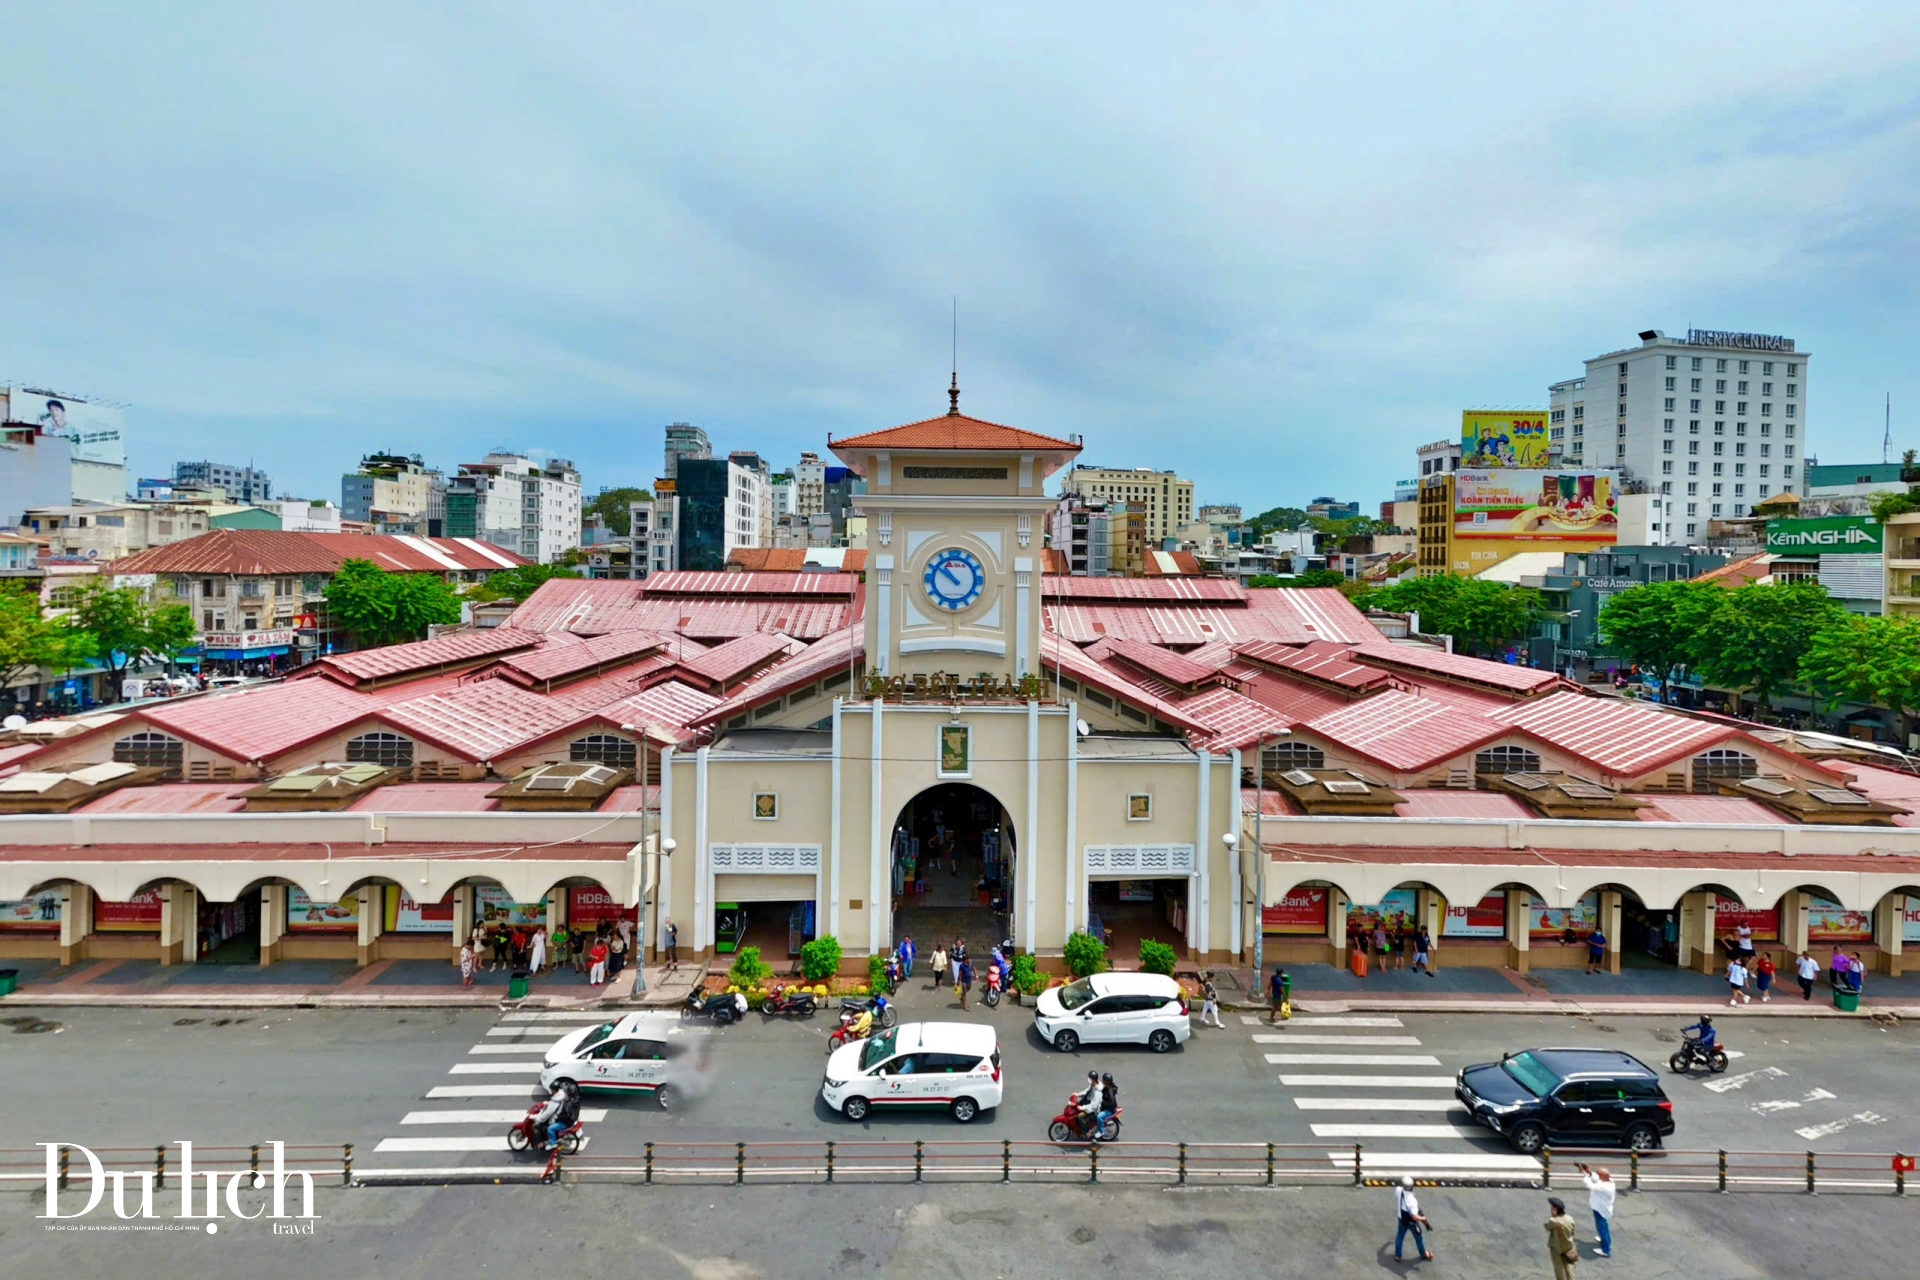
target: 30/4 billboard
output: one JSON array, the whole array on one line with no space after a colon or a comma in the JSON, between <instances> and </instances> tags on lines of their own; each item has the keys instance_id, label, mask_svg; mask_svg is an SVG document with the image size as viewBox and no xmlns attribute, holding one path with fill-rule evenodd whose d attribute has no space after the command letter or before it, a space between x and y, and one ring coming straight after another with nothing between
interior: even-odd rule
<instances>
[{"instance_id":1,"label":"30/4 billboard","mask_svg":"<svg viewBox=\"0 0 1920 1280\"><path fill-rule=\"evenodd\" d=\"M1548 412L1543 410L1463 411L1462 468L1538 468L1547 465L1549 443Z\"/></svg>"}]
</instances>

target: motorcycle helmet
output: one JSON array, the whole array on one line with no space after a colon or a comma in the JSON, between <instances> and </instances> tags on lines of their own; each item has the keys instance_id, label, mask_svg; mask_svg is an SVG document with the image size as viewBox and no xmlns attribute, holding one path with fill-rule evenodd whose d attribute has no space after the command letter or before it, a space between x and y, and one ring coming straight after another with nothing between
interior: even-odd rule
<instances>
[{"instance_id":1,"label":"motorcycle helmet","mask_svg":"<svg viewBox=\"0 0 1920 1280\"><path fill-rule=\"evenodd\" d=\"M1109 1073L1103 1073L1100 1078L1102 1085L1114 1085L1113 1076Z\"/></svg>"},{"instance_id":2,"label":"motorcycle helmet","mask_svg":"<svg viewBox=\"0 0 1920 1280\"><path fill-rule=\"evenodd\" d=\"M1088 1073L1088 1080L1090 1084L1095 1084L1099 1083L1099 1073L1091 1069Z\"/></svg>"},{"instance_id":3,"label":"motorcycle helmet","mask_svg":"<svg viewBox=\"0 0 1920 1280\"><path fill-rule=\"evenodd\" d=\"M1701 1018L1701 1024L1709 1028L1712 1024L1712 1015L1708 1014L1703 1014Z\"/></svg>"}]
</instances>

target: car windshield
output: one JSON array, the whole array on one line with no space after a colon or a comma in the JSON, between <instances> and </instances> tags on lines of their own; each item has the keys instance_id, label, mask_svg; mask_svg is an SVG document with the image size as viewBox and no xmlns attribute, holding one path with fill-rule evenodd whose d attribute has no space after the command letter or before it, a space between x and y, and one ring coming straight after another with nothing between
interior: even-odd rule
<instances>
[{"instance_id":1,"label":"car windshield","mask_svg":"<svg viewBox=\"0 0 1920 1280\"><path fill-rule=\"evenodd\" d=\"M1537 1097L1547 1097L1560 1082L1560 1078L1526 1051L1503 1060L1501 1066L1507 1074Z\"/></svg>"},{"instance_id":2,"label":"car windshield","mask_svg":"<svg viewBox=\"0 0 1920 1280\"><path fill-rule=\"evenodd\" d=\"M1059 999L1063 1009L1070 1011L1080 1008L1094 999L1095 995L1089 979L1083 978L1059 988Z\"/></svg>"},{"instance_id":3,"label":"car windshield","mask_svg":"<svg viewBox=\"0 0 1920 1280\"><path fill-rule=\"evenodd\" d=\"M577 1047L577 1052L582 1053L605 1040L614 1032L617 1023L609 1022L596 1027L587 1034Z\"/></svg>"},{"instance_id":4,"label":"car windshield","mask_svg":"<svg viewBox=\"0 0 1920 1280\"><path fill-rule=\"evenodd\" d=\"M872 1036L868 1041L861 1054L860 1066L863 1071L891 1058L894 1054L897 1041L898 1029L894 1028Z\"/></svg>"}]
</instances>

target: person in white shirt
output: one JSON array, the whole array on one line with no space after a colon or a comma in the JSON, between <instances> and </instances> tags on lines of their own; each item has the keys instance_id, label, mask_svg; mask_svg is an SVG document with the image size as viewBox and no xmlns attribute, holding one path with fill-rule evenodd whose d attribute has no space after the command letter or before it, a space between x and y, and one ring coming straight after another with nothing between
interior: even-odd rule
<instances>
[{"instance_id":1,"label":"person in white shirt","mask_svg":"<svg viewBox=\"0 0 1920 1280\"><path fill-rule=\"evenodd\" d=\"M1797 977L1803 991L1803 1000L1810 1001L1820 972L1820 964L1809 954L1803 951L1798 959L1796 969Z\"/></svg>"},{"instance_id":2,"label":"person in white shirt","mask_svg":"<svg viewBox=\"0 0 1920 1280\"><path fill-rule=\"evenodd\" d=\"M1743 963L1737 958L1729 963L1727 971L1727 979L1732 995L1729 1001L1730 1008L1743 1001L1750 1003L1751 998L1746 989L1747 983L1747 971Z\"/></svg>"},{"instance_id":3,"label":"person in white shirt","mask_svg":"<svg viewBox=\"0 0 1920 1280\"><path fill-rule=\"evenodd\" d=\"M1433 1261L1435 1255L1426 1249L1422 1227L1431 1224L1420 1212L1418 1202L1412 1190L1414 1183L1411 1175L1404 1175L1396 1192L1396 1204L1398 1223L1395 1242L1396 1260L1402 1260L1402 1249L1406 1235L1411 1232L1423 1260Z\"/></svg>"},{"instance_id":4,"label":"person in white shirt","mask_svg":"<svg viewBox=\"0 0 1920 1280\"><path fill-rule=\"evenodd\" d=\"M1590 1193L1590 1207L1593 1214L1598 1241L1597 1257L1611 1257L1611 1240L1610 1221L1614 1211L1617 1189L1608 1169L1603 1167L1596 1171L1583 1164L1577 1166Z\"/></svg>"}]
</instances>

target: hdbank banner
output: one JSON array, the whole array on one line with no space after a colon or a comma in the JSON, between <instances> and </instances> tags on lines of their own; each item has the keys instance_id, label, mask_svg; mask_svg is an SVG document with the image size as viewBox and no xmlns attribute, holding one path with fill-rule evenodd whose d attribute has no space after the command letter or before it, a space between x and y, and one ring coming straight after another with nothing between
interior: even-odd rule
<instances>
[{"instance_id":1,"label":"hdbank banner","mask_svg":"<svg viewBox=\"0 0 1920 1280\"><path fill-rule=\"evenodd\" d=\"M1525 543L1577 542L1606 544L1616 541L1618 532L1616 478L1613 472L1524 470L1461 471L1456 474L1455 539L1501 540Z\"/></svg>"},{"instance_id":2,"label":"hdbank banner","mask_svg":"<svg viewBox=\"0 0 1920 1280\"><path fill-rule=\"evenodd\" d=\"M1463 468L1536 468L1545 466L1548 459L1548 412L1543 410L1464 411L1462 432Z\"/></svg>"},{"instance_id":3,"label":"hdbank banner","mask_svg":"<svg viewBox=\"0 0 1920 1280\"><path fill-rule=\"evenodd\" d=\"M1880 555L1883 549L1882 527L1869 516L1840 516L1836 517L1779 519L1767 521L1767 549L1769 553L1795 555Z\"/></svg>"}]
</instances>

